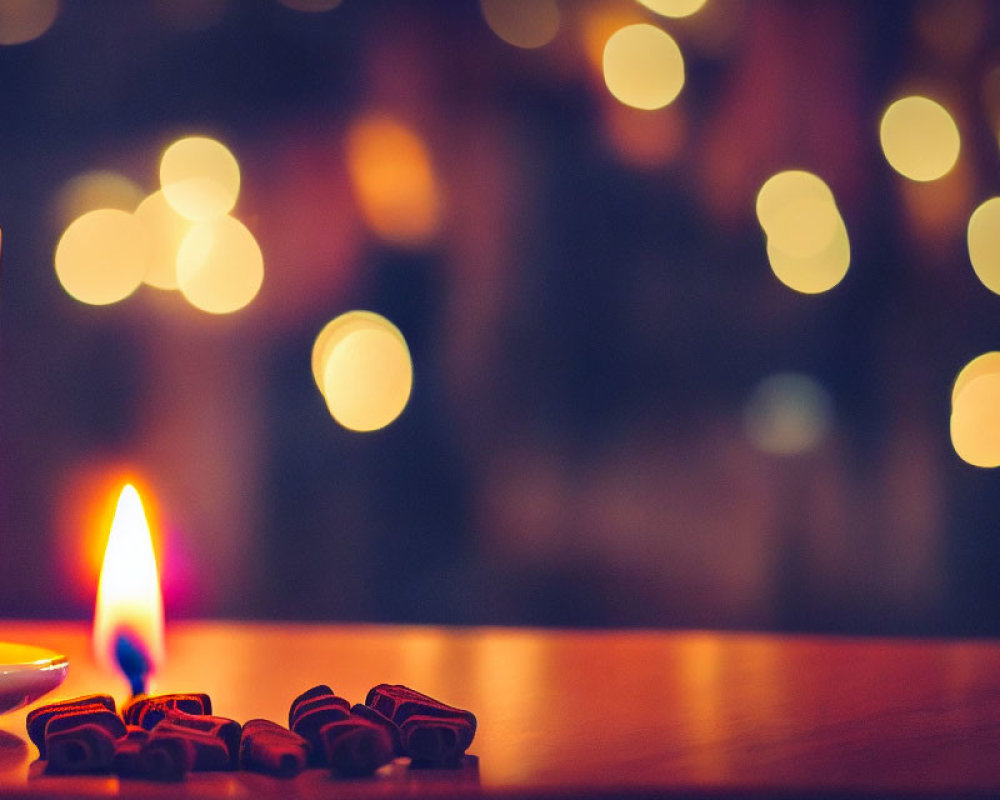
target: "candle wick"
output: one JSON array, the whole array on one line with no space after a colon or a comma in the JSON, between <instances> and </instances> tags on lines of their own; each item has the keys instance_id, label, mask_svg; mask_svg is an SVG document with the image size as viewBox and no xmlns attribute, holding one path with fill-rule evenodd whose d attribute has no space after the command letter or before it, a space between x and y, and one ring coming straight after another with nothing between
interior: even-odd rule
<instances>
[{"instance_id":1,"label":"candle wick","mask_svg":"<svg viewBox=\"0 0 1000 800\"><path fill-rule=\"evenodd\" d=\"M115 655L118 663L129 682L133 697L146 692L146 682L150 669L149 661L141 647L137 646L128 635L122 633L116 638Z\"/></svg>"}]
</instances>

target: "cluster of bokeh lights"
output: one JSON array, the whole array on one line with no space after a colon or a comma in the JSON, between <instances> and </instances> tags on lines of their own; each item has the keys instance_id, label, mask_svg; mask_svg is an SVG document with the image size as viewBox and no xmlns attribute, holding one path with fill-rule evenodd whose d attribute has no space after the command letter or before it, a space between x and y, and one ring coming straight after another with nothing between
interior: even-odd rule
<instances>
[{"instance_id":1,"label":"cluster of bokeh lights","mask_svg":"<svg viewBox=\"0 0 1000 800\"><path fill-rule=\"evenodd\" d=\"M228 147L211 137L193 136L179 139L166 148L159 163L160 188L136 203L136 191L125 177L99 172L73 180L64 193L63 209L77 214L64 230L55 250L55 268L60 284L71 297L90 305L107 305L127 298L143 283L160 290L178 290L192 306L212 314L229 314L247 306L259 292L264 276L263 256L255 237L232 213L240 192L240 168Z\"/></svg>"},{"instance_id":2,"label":"cluster of bokeh lights","mask_svg":"<svg viewBox=\"0 0 1000 800\"><path fill-rule=\"evenodd\" d=\"M906 179L919 182L932 182L945 177L954 169L961 155L961 136L959 127L950 111L937 100L921 95L908 95L893 101L884 112L879 128L880 141L886 160L893 169ZM959 373L954 383L951 400L950 437L955 452L964 461L976 467L993 468L1000 466L1000 352L989 352L972 359ZM969 260L977 279L990 291L1000 294L1000 197L993 197L980 204L970 215L966 235Z\"/></svg>"},{"instance_id":3,"label":"cluster of bokeh lights","mask_svg":"<svg viewBox=\"0 0 1000 800\"><path fill-rule=\"evenodd\" d=\"M251 232L231 214L240 191L240 165L222 143L201 136L177 141L162 154L159 189L145 197L128 179L110 172L83 176L64 191L60 217L72 216L55 251L56 274L68 293L82 302L101 306L127 297L142 283L166 291L178 290L193 306L216 315L242 309L258 294L263 278L263 257ZM369 229L382 240L399 247L420 247L434 241L442 229L444 195L428 145L412 125L384 110L359 113L346 128L344 158L357 206ZM406 406L412 386L412 365L405 340L393 323L370 311L351 311L331 321L314 340L312 374L334 418L347 429L374 431L392 422ZM852 253L848 229L830 186L816 173L797 167L770 175L756 194L755 213L765 237L764 252L773 275L785 286L806 296L824 293L839 285L849 271ZM617 106L655 113L675 102L685 86L685 60L676 39L663 27L701 10L707 0L638 0L585 27L587 54ZM951 174L962 156L962 134L946 103L922 94L904 94L887 103L876 129L885 162L905 181L928 184ZM754 394L745 420L749 437L766 453L802 452L815 446L829 426L830 400L820 385L804 376L783 374L765 380ZM1000 353L988 353L970 362L958 375L952 397L951 438L957 455L980 468L1000 466ZM532 49L549 45L563 29L571 7L552 0L478 0L483 21L497 37L515 48ZM1000 196L983 201L969 216L966 235L969 262L977 279L990 291L1000 295ZM57 0L0 0L0 44L15 44L36 38L51 26L60 9ZM341 0L277 0L294 11L321 12L336 8Z\"/></svg>"}]
</instances>

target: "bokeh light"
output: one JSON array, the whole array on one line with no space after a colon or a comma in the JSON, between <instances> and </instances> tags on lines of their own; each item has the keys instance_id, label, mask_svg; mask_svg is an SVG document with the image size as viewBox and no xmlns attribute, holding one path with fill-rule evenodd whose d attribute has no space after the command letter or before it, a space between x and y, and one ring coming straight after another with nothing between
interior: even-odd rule
<instances>
[{"instance_id":1,"label":"bokeh light","mask_svg":"<svg viewBox=\"0 0 1000 800\"><path fill-rule=\"evenodd\" d=\"M134 211L143 198L143 192L137 184L125 176L117 172L108 170L96 170L83 173L68 180L57 193L54 216L59 226L64 227L87 212L103 208L119 209L130 212Z\"/></svg>"},{"instance_id":2,"label":"bokeh light","mask_svg":"<svg viewBox=\"0 0 1000 800\"><path fill-rule=\"evenodd\" d=\"M0 45L15 45L31 41L43 35L54 23L60 11L60 0L0 0Z\"/></svg>"},{"instance_id":3,"label":"bokeh light","mask_svg":"<svg viewBox=\"0 0 1000 800\"><path fill-rule=\"evenodd\" d=\"M817 447L829 432L833 414L833 405L829 394L814 378L798 373L779 373L766 378L756 387L747 403L744 414L744 429L751 442L761 451L776 455L793 455L805 453Z\"/></svg>"},{"instance_id":4,"label":"bokeh light","mask_svg":"<svg viewBox=\"0 0 1000 800\"><path fill-rule=\"evenodd\" d=\"M81 302L96 305L104 305L124 299L140 285L149 253L149 243L141 224L131 213L118 209L99 209L86 213L72 222L62 234L55 251L55 268L59 281L67 293Z\"/></svg>"},{"instance_id":5,"label":"bokeh light","mask_svg":"<svg viewBox=\"0 0 1000 800\"><path fill-rule=\"evenodd\" d=\"M846 274L850 265L850 244L846 228L842 222L835 231L833 239L824 249L814 255L803 257L791 256L773 245L769 239L767 246L767 254L770 266L775 276L788 287L803 294L818 294L832 289L842 281Z\"/></svg>"},{"instance_id":6,"label":"bokeh light","mask_svg":"<svg viewBox=\"0 0 1000 800\"><path fill-rule=\"evenodd\" d=\"M1000 197L994 197L987 200L974 210L970 217L967 230L967 242L969 257L974 270L981 282L994 293L1000 294Z\"/></svg>"},{"instance_id":7,"label":"bokeh light","mask_svg":"<svg viewBox=\"0 0 1000 800\"><path fill-rule=\"evenodd\" d=\"M329 357L336 345L349 333L365 328L382 328L398 334L401 342L405 342L397 329L382 316L374 312L363 310L352 310L338 316L325 325L315 339L311 354L311 364L314 380L318 388L323 392L326 367Z\"/></svg>"},{"instance_id":8,"label":"bokeh light","mask_svg":"<svg viewBox=\"0 0 1000 800\"><path fill-rule=\"evenodd\" d=\"M170 205L181 215L193 221L205 221L226 215L235 205L240 190L240 170L237 160L224 144L208 137L192 136L175 141L164 151L160 164L160 180L162 189Z\"/></svg>"},{"instance_id":9,"label":"bokeh light","mask_svg":"<svg viewBox=\"0 0 1000 800\"><path fill-rule=\"evenodd\" d=\"M201 310L215 314L227 314L242 309L254 299L262 284L264 272L262 252L254 236L240 221L228 216L195 225L183 239L177 255L177 280L181 292L190 303Z\"/></svg>"},{"instance_id":10,"label":"bokeh light","mask_svg":"<svg viewBox=\"0 0 1000 800\"><path fill-rule=\"evenodd\" d=\"M393 422L402 412L408 401L412 387L413 373L409 350L401 334L393 324L383 318L379 325L368 324L350 332L338 340L326 359L323 381L323 391L329 411L336 421L344 427L359 432L376 431Z\"/></svg>"},{"instance_id":11,"label":"bokeh light","mask_svg":"<svg viewBox=\"0 0 1000 800\"><path fill-rule=\"evenodd\" d=\"M951 413L950 432L953 448L959 457L971 465L984 468L1000 467L1000 374L989 372L968 380L958 394Z\"/></svg>"},{"instance_id":12,"label":"bokeh light","mask_svg":"<svg viewBox=\"0 0 1000 800\"><path fill-rule=\"evenodd\" d=\"M970 381L983 375L992 374L1000 374L1000 352L994 351L982 354L973 359L962 368L956 378L953 385L951 400L953 409L960 394Z\"/></svg>"},{"instance_id":13,"label":"bokeh light","mask_svg":"<svg viewBox=\"0 0 1000 800\"><path fill-rule=\"evenodd\" d=\"M419 245L428 242L436 233L440 223L440 197L429 153L421 138L407 126L385 114L373 113L359 117L353 122L347 134L347 165L360 210L372 230L387 241L403 245Z\"/></svg>"},{"instance_id":14,"label":"bokeh light","mask_svg":"<svg viewBox=\"0 0 1000 800\"><path fill-rule=\"evenodd\" d=\"M142 223L150 242L150 253L143 279L146 284L162 289L171 290L178 288L177 271L177 256L181 244L194 223L177 213L167 201L163 191L156 191L143 200L135 211L136 218Z\"/></svg>"},{"instance_id":15,"label":"bokeh light","mask_svg":"<svg viewBox=\"0 0 1000 800\"><path fill-rule=\"evenodd\" d=\"M816 199L823 202L834 204L834 197L828 186L819 176L804 170L785 170L770 177L761 187L756 197L755 212L762 227L766 230L773 224L773 220L785 210L786 206L805 200Z\"/></svg>"},{"instance_id":16,"label":"bokeh light","mask_svg":"<svg viewBox=\"0 0 1000 800\"><path fill-rule=\"evenodd\" d=\"M833 194L825 182L815 174L802 170L786 170L768 178L758 192L755 209L760 224L767 236L767 253L772 272L787 286L802 293L813 294L829 290L838 284L846 274L850 263L850 246L846 226L837 208Z\"/></svg>"},{"instance_id":17,"label":"bokeh light","mask_svg":"<svg viewBox=\"0 0 1000 800\"><path fill-rule=\"evenodd\" d=\"M843 222L837 209L832 192L818 176L802 170L789 170L777 174L768 179L757 194L756 212L761 225L767 234L769 246L797 258L803 258L815 255L830 245Z\"/></svg>"},{"instance_id":18,"label":"bokeh light","mask_svg":"<svg viewBox=\"0 0 1000 800\"><path fill-rule=\"evenodd\" d=\"M889 164L902 175L915 181L929 181L938 179L950 171L958 159L960 148L960 136L954 118L943 106L927 97L919 96L908 96L895 101L887 109L882 118L879 131L882 149Z\"/></svg>"},{"instance_id":19,"label":"bokeh light","mask_svg":"<svg viewBox=\"0 0 1000 800\"><path fill-rule=\"evenodd\" d=\"M499 38L512 45L528 49L544 46L554 39L560 27L560 12L554 0L480 0L480 6L483 17L490 28Z\"/></svg>"},{"instance_id":20,"label":"bokeh light","mask_svg":"<svg viewBox=\"0 0 1000 800\"><path fill-rule=\"evenodd\" d=\"M681 18L689 16L700 10L705 4L707 0L638 0L642 5L660 15L673 18Z\"/></svg>"},{"instance_id":21,"label":"bokeh light","mask_svg":"<svg viewBox=\"0 0 1000 800\"><path fill-rule=\"evenodd\" d=\"M639 109L650 110L664 107L676 98L684 85L685 75L683 56L674 39L666 32L652 25L641 23L622 27L608 39L603 52L603 74L608 89L620 102Z\"/></svg>"}]
</instances>

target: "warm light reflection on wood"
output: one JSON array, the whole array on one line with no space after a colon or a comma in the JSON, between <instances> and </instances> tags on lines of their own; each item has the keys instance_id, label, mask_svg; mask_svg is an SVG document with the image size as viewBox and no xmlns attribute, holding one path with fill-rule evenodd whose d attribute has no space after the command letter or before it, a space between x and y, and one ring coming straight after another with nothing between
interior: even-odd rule
<instances>
[{"instance_id":1,"label":"warm light reflection on wood","mask_svg":"<svg viewBox=\"0 0 1000 800\"><path fill-rule=\"evenodd\" d=\"M482 724L501 730L518 725L518 718L523 712L513 698L532 698L535 688L546 681L545 649L537 637L511 632L482 640L475 649L473 665L475 670L477 692L482 698L483 704L477 710ZM521 778L531 775L533 756L540 746L538 730L533 729L523 730L523 735L502 740L484 738L477 750L482 762L489 765L489 769ZM544 709L538 708L537 713L544 713Z\"/></svg>"},{"instance_id":2,"label":"warm light reflection on wood","mask_svg":"<svg viewBox=\"0 0 1000 800\"><path fill-rule=\"evenodd\" d=\"M722 649L717 638L696 634L681 651L678 672L681 685L679 701L686 706L687 734L692 740L703 745L696 750L696 757L692 766L695 771L706 776L715 775L724 775L728 772L725 749L708 746L717 741L722 731L722 710L719 705L726 700L720 693L720 682Z\"/></svg>"},{"instance_id":3,"label":"warm light reflection on wood","mask_svg":"<svg viewBox=\"0 0 1000 800\"><path fill-rule=\"evenodd\" d=\"M185 623L167 632L170 657L160 677L161 690L209 692L219 713L241 720L261 716L284 720L292 697L321 681L355 703L377 682L403 683L475 712L480 724L471 752L481 757L479 779L485 794L536 797L550 790L565 798L584 794L662 796L685 792L763 796L807 788L815 798L837 792L870 796L988 796L1000 787L1000 763L996 759L996 720L1000 714L1000 644L989 643L611 631L590 632L352 626ZM7 622L2 627L6 638L37 643L68 654L72 667L60 694L66 697L109 689L108 680L89 660L86 631L82 625ZM194 793L279 796L332 797L345 789L324 775L290 784L240 774L191 776L188 786ZM55 778L29 784L26 769L35 752L27 747L0 770L0 795L65 791ZM23 735L25 711L0 717L0 729L16 742ZM72 785L88 796L109 796L116 788L96 777ZM386 796L385 784L356 784L357 797ZM450 788L433 776L422 777L435 789L421 795L443 797Z\"/></svg>"}]
</instances>

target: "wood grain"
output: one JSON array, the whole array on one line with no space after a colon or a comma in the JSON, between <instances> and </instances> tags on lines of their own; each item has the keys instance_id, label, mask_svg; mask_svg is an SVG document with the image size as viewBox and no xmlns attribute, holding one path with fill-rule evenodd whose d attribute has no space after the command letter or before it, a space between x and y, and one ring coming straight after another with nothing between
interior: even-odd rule
<instances>
[{"instance_id":1,"label":"wood grain","mask_svg":"<svg viewBox=\"0 0 1000 800\"><path fill-rule=\"evenodd\" d=\"M340 694L359 702L376 682L404 683L477 713L480 728L471 750L480 761L459 772L414 773L397 765L375 780L342 782L316 770L289 783L256 775L195 775L180 787L104 778L50 778L39 774L34 747L24 742L24 710L0 718L0 797L364 797L420 796L435 797L994 797L1000 795L1000 645L994 643L840 639L706 633L533 631L529 630L215 623L178 623L168 629L168 663L153 688L162 691L208 691L218 713L242 720L261 716L283 721L292 697L315 683L329 683ZM88 629L84 624L1 622L0 638L51 647L69 655L72 669L59 697L107 690L122 700L128 691L122 678L100 673L89 655Z\"/></svg>"}]
</instances>

